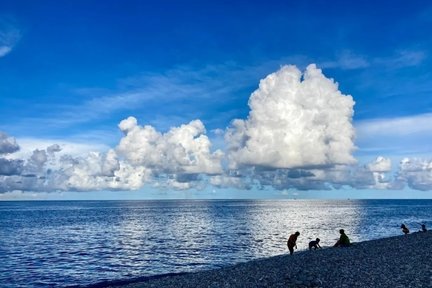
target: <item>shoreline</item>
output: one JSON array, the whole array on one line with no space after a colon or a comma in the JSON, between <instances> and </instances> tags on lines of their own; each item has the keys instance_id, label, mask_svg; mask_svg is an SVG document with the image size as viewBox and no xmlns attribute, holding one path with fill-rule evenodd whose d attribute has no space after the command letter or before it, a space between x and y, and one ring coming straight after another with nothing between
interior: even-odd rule
<instances>
[{"instance_id":1,"label":"shoreline","mask_svg":"<svg viewBox=\"0 0 432 288\"><path fill-rule=\"evenodd\" d=\"M347 248L338 248L328 247L314 251L302 251L289 255L280 255L237 264L217 269L194 272L173 273L143 277L127 280L98 283L85 287L94 288L136 288L159 287L379 287L432 287L432 231L426 232L415 232L411 234L358 242Z\"/></svg>"}]
</instances>

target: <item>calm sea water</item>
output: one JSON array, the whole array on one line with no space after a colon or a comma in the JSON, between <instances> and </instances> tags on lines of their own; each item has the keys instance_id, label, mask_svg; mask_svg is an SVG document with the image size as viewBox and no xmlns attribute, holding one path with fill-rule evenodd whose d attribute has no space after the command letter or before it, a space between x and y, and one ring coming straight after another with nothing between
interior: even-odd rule
<instances>
[{"instance_id":1,"label":"calm sea water","mask_svg":"<svg viewBox=\"0 0 432 288\"><path fill-rule=\"evenodd\" d=\"M301 232L298 242L299 249L306 249L309 240L320 237L322 246L332 245L338 237L338 230L343 227L354 242L401 234L399 226L403 221L414 231L420 229L419 222L432 226L432 200L365 200L343 201L259 201L251 200L173 201L124 201L0 202L0 287L62 287L74 285L87 285L99 282L178 272L194 271L219 267L254 259L287 253L286 240L290 233L297 231Z\"/></svg>"}]
</instances>

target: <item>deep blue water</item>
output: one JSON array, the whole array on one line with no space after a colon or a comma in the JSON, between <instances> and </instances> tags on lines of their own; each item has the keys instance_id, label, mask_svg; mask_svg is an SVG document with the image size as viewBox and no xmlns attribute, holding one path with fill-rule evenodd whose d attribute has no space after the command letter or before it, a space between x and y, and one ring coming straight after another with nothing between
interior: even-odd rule
<instances>
[{"instance_id":1,"label":"deep blue water","mask_svg":"<svg viewBox=\"0 0 432 288\"><path fill-rule=\"evenodd\" d=\"M344 228L353 242L402 234L399 227L404 222L413 231L418 231L420 221L432 227L432 200L380 200L326 201L294 200L288 201L234 200L178 200L165 201L82 201L0 202L0 287L61 287L75 285L87 285L99 282L178 272L188 272L219 267L254 259L286 253L286 240L290 233L297 231L301 232L298 242L299 249L306 249L309 240L320 237L322 246L330 246L337 240L339 228Z\"/></svg>"}]
</instances>

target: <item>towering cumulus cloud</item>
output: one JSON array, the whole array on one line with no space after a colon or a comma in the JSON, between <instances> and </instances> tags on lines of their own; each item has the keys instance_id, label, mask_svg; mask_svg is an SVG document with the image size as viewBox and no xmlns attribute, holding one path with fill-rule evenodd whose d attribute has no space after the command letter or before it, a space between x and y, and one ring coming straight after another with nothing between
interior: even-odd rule
<instances>
[{"instance_id":1,"label":"towering cumulus cloud","mask_svg":"<svg viewBox=\"0 0 432 288\"><path fill-rule=\"evenodd\" d=\"M284 66L278 71L261 80L259 87L251 96L249 102L250 112L247 120L234 120L225 137L229 147L228 157L231 169L247 166L256 166L268 168L287 168L320 167L338 164L351 164L356 161L351 154L355 148L353 143L354 131L352 124L353 108L354 102L351 96L342 94L338 89L338 85L331 79L326 78L316 66L313 64L308 66L303 75L296 66Z\"/></svg>"}]
</instances>

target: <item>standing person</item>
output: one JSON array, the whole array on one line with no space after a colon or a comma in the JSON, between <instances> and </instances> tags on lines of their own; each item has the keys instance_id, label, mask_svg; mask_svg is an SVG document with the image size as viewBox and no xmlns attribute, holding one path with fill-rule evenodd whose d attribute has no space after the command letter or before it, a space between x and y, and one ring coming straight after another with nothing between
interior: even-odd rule
<instances>
[{"instance_id":1,"label":"standing person","mask_svg":"<svg viewBox=\"0 0 432 288\"><path fill-rule=\"evenodd\" d=\"M400 228L401 228L403 233L406 235L410 233L409 229L407 228L405 224L402 224Z\"/></svg>"},{"instance_id":2,"label":"standing person","mask_svg":"<svg viewBox=\"0 0 432 288\"><path fill-rule=\"evenodd\" d=\"M297 246L296 243L297 239L300 234L298 231L293 234L291 234L287 242L287 245L290 252L290 255L292 255L294 251L294 246L297 250Z\"/></svg>"},{"instance_id":3,"label":"standing person","mask_svg":"<svg viewBox=\"0 0 432 288\"><path fill-rule=\"evenodd\" d=\"M348 247L350 246L350 242L349 238L345 233L344 229L340 229L339 232L340 232L340 236L339 240L335 243L334 247Z\"/></svg>"}]
</instances>

